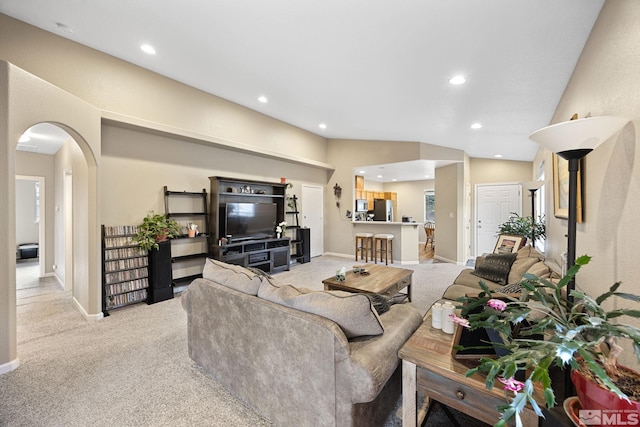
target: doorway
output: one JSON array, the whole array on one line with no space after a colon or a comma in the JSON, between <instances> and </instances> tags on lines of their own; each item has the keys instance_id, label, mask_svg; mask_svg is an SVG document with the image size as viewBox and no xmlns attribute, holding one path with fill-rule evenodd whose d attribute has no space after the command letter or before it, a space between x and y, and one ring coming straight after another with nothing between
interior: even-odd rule
<instances>
[{"instance_id":1,"label":"doorway","mask_svg":"<svg viewBox=\"0 0 640 427\"><path fill-rule=\"evenodd\" d=\"M506 221L513 213L521 214L522 209L521 192L521 188L519 184L478 184L476 187L476 248L475 252L476 256L486 253L492 253L497 239L499 225Z\"/></svg>"},{"instance_id":2,"label":"doorway","mask_svg":"<svg viewBox=\"0 0 640 427\"><path fill-rule=\"evenodd\" d=\"M302 197L302 223L301 225L310 229L310 256L314 257L322 255L324 250L323 235L324 225L323 214L324 210L323 201L323 187L319 186L302 185L301 195Z\"/></svg>"},{"instance_id":3,"label":"doorway","mask_svg":"<svg viewBox=\"0 0 640 427\"><path fill-rule=\"evenodd\" d=\"M16 194L15 198L16 216L16 242L18 246L16 253L16 259L22 263L29 262L30 265L38 264L38 269L31 269L42 278L45 274L44 257L40 256L40 252L45 245L45 219L42 213L46 210L45 197L45 177L41 176L36 176L16 175ZM20 246L25 247L26 244L27 249L21 249Z\"/></svg>"}]
</instances>

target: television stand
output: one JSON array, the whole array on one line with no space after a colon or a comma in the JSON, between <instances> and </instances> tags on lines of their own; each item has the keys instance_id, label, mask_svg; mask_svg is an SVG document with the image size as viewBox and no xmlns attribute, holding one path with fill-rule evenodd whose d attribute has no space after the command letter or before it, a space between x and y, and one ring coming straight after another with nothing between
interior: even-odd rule
<instances>
[{"instance_id":1,"label":"television stand","mask_svg":"<svg viewBox=\"0 0 640 427\"><path fill-rule=\"evenodd\" d=\"M213 252L214 258L226 263L250 267L258 268L268 273L273 273L289 270L290 248L290 238L268 238L257 240L248 240L217 245L213 246Z\"/></svg>"}]
</instances>

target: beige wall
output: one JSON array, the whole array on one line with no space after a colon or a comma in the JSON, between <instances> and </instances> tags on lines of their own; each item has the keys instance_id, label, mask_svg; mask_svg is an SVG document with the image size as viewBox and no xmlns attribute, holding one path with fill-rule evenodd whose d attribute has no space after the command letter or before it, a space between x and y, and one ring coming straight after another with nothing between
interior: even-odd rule
<instances>
[{"instance_id":1,"label":"beige wall","mask_svg":"<svg viewBox=\"0 0 640 427\"><path fill-rule=\"evenodd\" d=\"M420 159L429 160L453 160L462 161L465 156L463 151L416 142L380 141L350 140L328 140L328 153L327 162L335 166L335 170L330 176L325 197L325 228L324 232L325 252L336 254L353 254L353 236L354 232L350 219L346 217L346 210L352 210L355 186L354 167L362 166L401 162ZM332 188L337 183L342 187L341 208L337 208ZM376 190L373 184L366 181L365 188ZM391 187L387 184L381 187L385 190Z\"/></svg>"},{"instance_id":2,"label":"beige wall","mask_svg":"<svg viewBox=\"0 0 640 427\"><path fill-rule=\"evenodd\" d=\"M396 192L398 200L397 203L396 221L401 221L403 215L413 217L413 220L419 223L423 223L424 219L424 190L433 190L435 185L435 180L420 180L418 181L410 181L385 183L383 191ZM423 232L418 238L424 240L425 236Z\"/></svg>"},{"instance_id":3,"label":"beige wall","mask_svg":"<svg viewBox=\"0 0 640 427\"><path fill-rule=\"evenodd\" d=\"M470 161L471 205L475 207L476 187L479 184L503 184L511 183L515 184L534 180L534 171L532 162L502 160L498 159L486 159L472 158ZM476 246L477 221L475 208L473 208L471 214L471 225L470 223L471 235L472 253L476 252ZM531 214L531 204L530 193L526 190L521 193L522 203L522 215L526 216Z\"/></svg>"},{"instance_id":4,"label":"beige wall","mask_svg":"<svg viewBox=\"0 0 640 427\"><path fill-rule=\"evenodd\" d=\"M552 123L566 121L576 112L580 117L610 115L626 116L632 120L621 132L596 149L586 157L584 195L585 220L577 228L577 255L588 254L594 257L577 278L577 287L597 296L617 281L623 281L620 291L639 293L638 278L638 213L640 209L640 160L638 127L640 115L640 82L636 70L640 70L640 33L637 26L640 21L640 2L633 0L606 1L553 117ZM549 203L547 213L549 224L548 254L557 261L566 246L566 221L553 218L553 204ZM623 363L637 366L631 349L626 346ZM551 178L551 153L544 152L546 175Z\"/></svg>"},{"instance_id":5,"label":"beige wall","mask_svg":"<svg viewBox=\"0 0 640 427\"><path fill-rule=\"evenodd\" d=\"M141 131L114 126L104 125L102 129L103 148L101 170L101 210L103 223L110 225L138 224L149 211L164 212L163 186L175 191L210 191L209 176L233 177L278 182L282 176L295 186L288 193L298 195L300 203L305 203L300 192L302 184L324 185L327 179L325 171L317 168L271 159L264 159L249 155L186 141L173 137L154 135Z\"/></svg>"}]
</instances>

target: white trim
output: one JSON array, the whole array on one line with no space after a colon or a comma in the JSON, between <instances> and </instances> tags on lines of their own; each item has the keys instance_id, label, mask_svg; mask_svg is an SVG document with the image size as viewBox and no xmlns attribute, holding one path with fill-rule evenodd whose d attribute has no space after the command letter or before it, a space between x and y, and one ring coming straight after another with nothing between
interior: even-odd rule
<instances>
[{"instance_id":1,"label":"white trim","mask_svg":"<svg viewBox=\"0 0 640 427\"><path fill-rule=\"evenodd\" d=\"M75 297L74 296L72 300L74 305L82 315L87 321L95 321L102 320L104 317L103 311L96 314L92 315L88 314L81 304L77 301Z\"/></svg>"},{"instance_id":2,"label":"white trim","mask_svg":"<svg viewBox=\"0 0 640 427\"><path fill-rule=\"evenodd\" d=\"M15 359L7 363L0 365L0 375L10 372L18 368L19 366L19 359Z\"/></svg>"}]
</instances>

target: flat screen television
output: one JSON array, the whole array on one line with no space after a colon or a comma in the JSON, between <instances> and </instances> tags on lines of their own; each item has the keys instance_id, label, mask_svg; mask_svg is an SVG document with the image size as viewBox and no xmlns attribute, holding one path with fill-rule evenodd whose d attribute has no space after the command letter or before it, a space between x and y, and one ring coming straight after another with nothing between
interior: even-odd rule
<instances>
[{"instance_id":1,"label":"flat screen television","mask_svg":"<svg viewBox=\"0 0 640 427\"><path fill-rule=\"evenodd\" d=\"M225 210L225 235L232 235L232 241L270 238L274 236L277 219L277 207L275 203L226 203Z\"/></svg>"}]
</instances>

